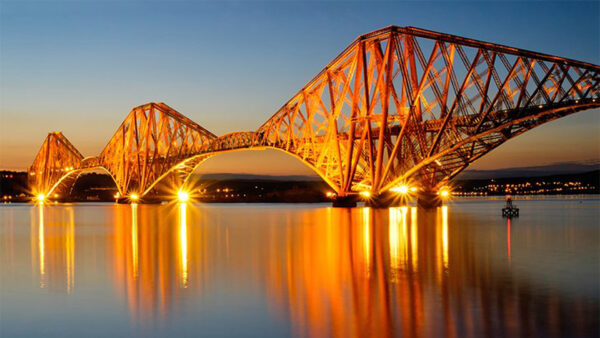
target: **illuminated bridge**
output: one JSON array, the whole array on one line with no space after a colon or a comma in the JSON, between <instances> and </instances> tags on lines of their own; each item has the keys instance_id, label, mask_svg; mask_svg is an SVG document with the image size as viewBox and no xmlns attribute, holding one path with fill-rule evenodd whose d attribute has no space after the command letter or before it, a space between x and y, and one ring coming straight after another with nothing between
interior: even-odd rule
<instances>
[{"instance_id":1,"label":"illuminated bridge","mask_svg":"<svg viewBox=\"0 0 600 338\"><path fill-rule=\"evenodd\" d=\"M30 187L36 195L52 196L56 193L67 194L81 171L101 167L111 175L122 197L147 198L157 195L157 182L170 182L181 188L195 168L208 158L222 152L250 149L277 149L297 158L310 167L332 187L337 197L335 205L352 205L359 194L370 197L373 205L386 204L393 192L404 191L410 185L424 205L435 205L435 194L471 163L508 140L539 125L570 114L600 106L600 66L578 61L416 28L392 26L360 36L301 89L256 131L231 133L218 137L163 103L151 103L133 108L99 156L86 158L60 133L49 133L29 170Z\"/></svg>"}]
</instances>

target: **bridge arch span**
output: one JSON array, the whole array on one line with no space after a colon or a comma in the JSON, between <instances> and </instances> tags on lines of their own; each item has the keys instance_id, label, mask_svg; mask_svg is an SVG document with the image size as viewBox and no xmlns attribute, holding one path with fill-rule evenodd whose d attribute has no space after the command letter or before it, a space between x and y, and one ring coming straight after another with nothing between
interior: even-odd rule
<instances>
[{"instance_id":1,"label":"bridge arch span","mask_svg":"<svg viewBox=\"0 0 600 338\"><path fill-rule=\"evenodd\" d=\"M292 153L280 148L268 146L261 146L259 147L238 147L230 149L222 149L214 152L193 156L175 165L162 175L140 195L142 197L146 195L152 195L153 191L158 195L162 195L156 190L160 185L163 190L166 190L171 193L168 195L174 195L177 190L188 190L192 188L189 181L192 173L208 160L222 154L237 152L251 151L274 150L296 159L301 164L309 168L331 187L337 193L338 189L333 182L328 182L326 177L316 168L296 154Z\"/></svg>"},{"instance_id":2,"label":"bridge arch span","mask_svg":"<svg viewBox=\"0 0 600 338\"><path fill-rule=\"evenodd\" d=\"M48 198L54 199L58 199L63 197L67 197L72 195L73 188L79 179L85 172L96 171L101 171L105 173L110 177L116 188L119 196L123 196L123 192L119 188L115 179L111 173L105 168L101 166L82 166L82 167L72 170L63 175L45 194Z\"/></svg>"},{"instance_id":3,"label":"bridge arch span","mask_svg":"<svg viewBox=\"0 0 600 338\"><path fill-rule=\"evenodd\" d=\"M437 180L434 189L438 189L465 169L472 163L496 148L501 146L506 140L511 139L523 133L541 125L575 113L581 111L596 108L593 99L586 99L575 105L566 107L559 107L552 109L538 108L538 112L528 116L509 121L493 128L468 137L437 153L431 156L393 180L382 190L387 190L403 182L410 180L415 181L419 181L422 175L427 172L428 166L440 166L435 162L446 163L452 161L452 157L456 157L457 151L466 146L470 146L470 150L472 153L467 161L453 168L440 179ZM485 146L477 150L472 146L484 138L487 138Z\"/></svg>"}]
</instances>

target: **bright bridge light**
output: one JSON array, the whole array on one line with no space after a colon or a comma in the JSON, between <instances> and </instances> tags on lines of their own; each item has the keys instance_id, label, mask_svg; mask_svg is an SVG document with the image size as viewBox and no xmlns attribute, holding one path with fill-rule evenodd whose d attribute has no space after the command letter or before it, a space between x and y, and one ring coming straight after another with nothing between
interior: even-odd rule
<instances>
[{"instance_id":1,"label":"bright bridge light","mask_svg":"<svg viewBox=\"0 0 600 338\"><path fill-rule=\"evenodd\" d=\"M359 193L363 196L363 197L368 198L372 195L371 194L369 191L363 191Z\"/></svg>"},{"instance_id":2,"label":"bright bridge light","mask_svg":"<svg viewBox=\"0 0 600 338\"><path fill-rule=\"evenodd\" d=\"M38 194L36 197L37 201L41 203L44 202L45 198L45 195L43 194Z\"/></svg>"},{"instance_id":3,"label":"bright bridge light","mask_svg":"<svg viewBox=\"0 0 600 338\"><path fill-rule=\"evenodd\" d=\"M409 193L410 187L406 185L401 185L390 189L391 191L405 195Z\"/></svg>"},{"instance_id":4,"label":"bright bridge light","mask_svg":"<svg viewBox=\"0 0 600 338\"><path fill-rule=\"evenodd\" d=\"M446 189L443 189L439 191L439 195L443 198L446 198L450 196L450 192Z\"/></svg>"},{"instance_id":5,"label":"bright bridge light","mask_svg":"<svg viewBox=\"0 0 600 338\"><path fill-rule=\"evenodd\" d=\"M181 190L179 190L178 195L178 200L181 202L187 202L189 199L189 193Z\"/></svg>"},{"instance_id":6,"label":"bright bridge light","mask_svg":"<svg viewBox=\"0 0 600 338\"><path fill-rule=\"evenodd\" d=\"M139 199L139 198L138 194L134 193L133 192L130 196L130 200L134 201L138 201Z\"/></svg>"}]
</instances>

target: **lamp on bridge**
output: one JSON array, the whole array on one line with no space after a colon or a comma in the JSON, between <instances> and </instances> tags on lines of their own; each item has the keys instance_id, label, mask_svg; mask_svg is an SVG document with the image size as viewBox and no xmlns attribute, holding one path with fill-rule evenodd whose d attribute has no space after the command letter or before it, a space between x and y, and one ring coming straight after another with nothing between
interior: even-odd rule
<instances>
[{"instance_id":1,"label":"lamp on bridge","mask_svg":"<svg viewBox=\"0 0 600 338\"><path fill-rule=\"evenodd\" d=\"M37 203L43 203L45 199L45 195L43 194L39 194L36 196L36 200L39 202Z\"/></svg>"},{"instance_id":2,"label":"lamp on bridge","mask_svg":"<svg viewBox=\"0 0 600 338\"><path fill-rule=\"evenodd\" d=\"M439 192L440 197L443 199L447 199L450 195L450 191L446 188L442 188Z\"/></svg>"},{"instance_id":3,"label":"lamp on bridge","mask_svg":"<svg viewBox=\"0 0 600 338\"><path fill-rule=\"evenodd\" d=\"M390 189L390 191L401 194L402 195L407 195L411 189L408 185L403 184L403 185L398 186Z\"/></svg>"},{"instance_id":4,"label":"lamp on bridge","mask_svg":"<svg viewBox=\"0 0 600 338\"><path fill-rule=\"evenodd\" d=\"M178 193L178 198L179 202L187 202L189 199L189 193L182 190L179 190Z\"/></svg>"},{"instance_id":5,"label":"lamp on bridge","mask_svg":"<svg viewBox=\"0 0 600 338\"><path fill-rule=\"evenodd\" d=\"M136 202L139 200L139 195L135 193L132 193L129 198L130 198L131 201Z\"/></svg>"}]
</instances>

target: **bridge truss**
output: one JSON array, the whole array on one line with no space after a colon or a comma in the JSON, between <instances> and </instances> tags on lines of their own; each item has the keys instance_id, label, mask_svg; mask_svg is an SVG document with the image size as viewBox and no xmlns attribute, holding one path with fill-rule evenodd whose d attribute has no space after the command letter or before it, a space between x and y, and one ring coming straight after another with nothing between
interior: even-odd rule
<instances>
[{"instance_id":1,"label":"bridge truss","mask_svg":"<svg viewBox=\"0 0 600 338\"><path fill-rule=\"evenodd\" d=\"M473 162L508 140L539 125L576 112L600 107L600 67L592 64L416 28L392 26L360 36L287 102L255 132L237 132L217 137L162 103L153 103L134 108L100 155L86 163L62 135L68 146L56 146L52 153L41 150L30 170L30 178L37 190L45 191L65 167L103 167L113 176L122 194L136 193L149 194L156 182L166 177L178 177L182 183L199 163L217 153L234 150L274 148L295 156L313 169L342 197L365 191L378 195L408 181L425 191L436 191ZM46 155L46 162L38 159Z\"/></svg>"}]
</instances>

